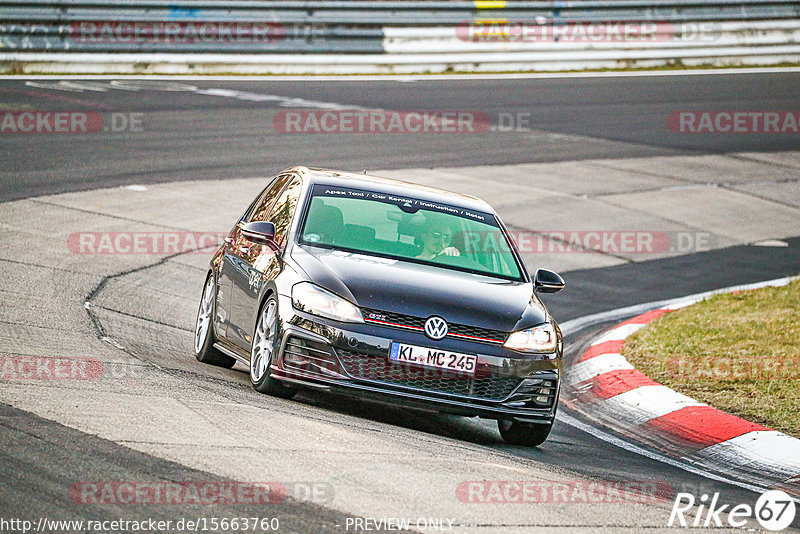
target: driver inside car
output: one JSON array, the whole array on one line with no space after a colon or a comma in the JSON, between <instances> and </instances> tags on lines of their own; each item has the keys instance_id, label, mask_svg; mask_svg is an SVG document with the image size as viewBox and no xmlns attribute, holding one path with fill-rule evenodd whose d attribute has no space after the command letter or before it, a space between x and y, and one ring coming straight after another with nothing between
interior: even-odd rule
<instances>
[{"instance_id":1,"label":"driver inside car","mask_svg":"<svg viewBox=\"0 0 800 534\"><path fill-rule=\"evenodd\" d=\"M460 251L452 245L453 234L450 228L445 224L432 224L424 229L420 235L423 247L421 252L414 257L419 259L428 260L441 256L460 256Z\"/></svg>"}]
</instances>

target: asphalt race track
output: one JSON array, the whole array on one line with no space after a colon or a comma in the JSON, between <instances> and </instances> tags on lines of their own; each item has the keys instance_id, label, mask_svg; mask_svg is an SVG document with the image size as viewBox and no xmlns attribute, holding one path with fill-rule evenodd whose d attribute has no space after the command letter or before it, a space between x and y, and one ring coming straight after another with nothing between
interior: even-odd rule
<instances>
[{"instance_id":1,"label":"asphalt race track","mask_svg":"<svg viewBox=\"0 0 800 534\"><path fill-rule=\"evenodd\" d=\"M576 79L401 81L234 82L202 80L181 83L203 89L234 90L382 110L476 110L488 114L496 124L500 114L524 114L529 123L517 122L512 129L482 135L372 135L366 144L363 138L369 135L282 135L271 126L275 110L286 109L282 101L253 102L229 96L175 90L47 89L48 85L58 85L58 79L21 81L0 80L0 99L4 110L85 110L111 113L142 113L142 132L121 132L115 135L53 136L34 140L30 136L3 137L4 166L0 169L0 200L131 183L261 176L276 169L298 164L359 170L524 163L526 162L574 161L598 157L797 150L797 134L766 134L756 136L675 134L666 128L666 119L673 111L712 110L790 110L798 103L797 73L726 75L577 78ZM527 131L515 132L516 125L521 125Z\"/></svg>"},{"instance_id":2,"label":"asphalt race track","mask_svg":"<svg viewBox=\"0 0 800 534\"><path fill-rule=\"evenodd\" d=\"M289 402L260 395L251 390L244 367L226 370L200 365L191 354L191 329L209 255L196 253L153 256L73 256L64 251L65 235L81 229L136 230L224 230L257 190L262 178L294 164L360 170L439 169L417 180L432 184L461 168L494 170L581 165L617 184L619 172L592 166L599 161L639 161L632 173L664 181L646 161L690 161L703 157L761 171L764 187L717 177L697 181L768 206L757 234L737 237L752 220L738 211L715 213L717 246L690 254L665 253L651 257L592 255L557 259L569 288L545 301L560 322L612 309L800 273L800 134L676 134L667 127L667 116L682 110L798 110L800 102L800 73L427 81L404 78L369 81L118 80L0 79L0 111L86 111L141 120L141 127L85 134L0 134L0 266L4 281L0 319L0 353L44 356L68 349L135 374L77 384L23 384L0 380L0 518L99 519L279 517L281 532L351 532L353 517L451 518L453 532L614 532L665 531L674 492L720 493L721 503L754 503L757 494L741 486L713 480L608 442L600 429L587 432L561 419L541 449L504 446L493 422L462 419L308 392ZM282 134L272 124L281 110L309 107L313 109L470 110L488 114L495 128L481 134ZM252 504L94 505L77 500L68 488L85 481L284 481L289 499L266 509ZM450 505L456 484L470 480L571 480L667 482L672 490L653 503ZM489 178L472 184L478 193L502 196L510 218L538 217L537 199L527 195L513 203L513 179L499 187ZM648 187L626 183L625 194L665 194L694 185L675 180ZM602 325L567 338L567 357L579 351ZM498 128L508 116L525 118L524 127ZM592 214L575 212L576 228L586 229ZM754 246L753 242L775 237L779 245Z\"/></svg>"}]
</instances>

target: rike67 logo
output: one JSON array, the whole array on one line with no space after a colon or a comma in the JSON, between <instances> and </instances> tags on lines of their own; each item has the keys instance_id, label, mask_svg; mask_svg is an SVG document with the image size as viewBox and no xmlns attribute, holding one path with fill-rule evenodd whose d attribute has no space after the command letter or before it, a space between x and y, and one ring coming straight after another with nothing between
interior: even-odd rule
<instances>
[{"instance_id":1,"label":"rike67 logo","mask_svg":"<svg viewBox=\"0 0 800 534\"><path fill-rule=\"evenodd\" d=\"M790 526L794 520L796 512L796 504L791 496L781 490L770 490L763 493L758 499L753 507L748 504L738 504L732 507L728 504L720 505L718 492L709 498L709 494L702 494L698 500L692 493L677 493L667 524L668 527L678 526L686 528L695 528L724 527L726 520L729 527L740 528L746 526L748 518L755 518L764 529L771 531L778 531L783 530ZM693 521L691 517L687 520L687 515L693 515Z\"/></svg>"}]
</instances>

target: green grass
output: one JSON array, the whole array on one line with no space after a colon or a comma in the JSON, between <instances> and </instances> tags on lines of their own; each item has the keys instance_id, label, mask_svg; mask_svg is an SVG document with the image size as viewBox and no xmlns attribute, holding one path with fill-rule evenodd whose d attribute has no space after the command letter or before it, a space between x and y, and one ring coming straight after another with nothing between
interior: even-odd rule
<instances>
[{"instance_id":1,"label":"green grass","mask_svg":"<svg viewBox=\"0 0 800 534\"><path fill-rule=\"evenodd\" d=\"M783 287L763 289L715 296L692 306L663 315L626 340L622 354L638 369L655 380L675 390L727 412L800 438L800 280Z\"/></svg>"}]
</instances>

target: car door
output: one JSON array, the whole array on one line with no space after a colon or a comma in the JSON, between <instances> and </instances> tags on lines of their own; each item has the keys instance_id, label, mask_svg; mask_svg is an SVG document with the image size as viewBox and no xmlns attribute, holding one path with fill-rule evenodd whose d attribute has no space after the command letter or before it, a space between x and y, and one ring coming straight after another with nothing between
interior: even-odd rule
<instances>
[{"instance_id":1,"label":"car door","mask_svg":"<svg viewBox=\"0 0 800 534\"><path fill-rule=\"evenodd\" d=\"M291 175L278 175L270 183L251 204L225 239L219 279L219 291L221 295L217 303L218 307L218 320L221 325L217 332L229 342L237 346L244 346L245 333L239 331L234 317L242 312L236 308L242 299L235 294L242 291L238 285L243 275L248 277L246 263L247 257L250 253L249 243L241 235L241 228L247 223L268 212L290 179Z\"/></svg>"},{"instance_id":2,"label":"car door","mask_svg":"<svg viewBox=\"0 0 800 534\"><path fill-rule=\"evenodd\" d=\"M235 332L235 337L230 337L238 346L249 351L258 309L260 291L265 281L274 278L280 273L281 265L280 255L285 245L286 235L294 216L299 199L302 183L299 177L289 175L291 179L274 201L270 203L268 210L256 210L249 222L256 221L266 221L273 222L275 226L275 239L278 249L265 245L261 245L247 241L241 234L240 227L235 244L239 253L235 259L236 268L231 270L232 276L231 308L232 312L230 328Z\"/></svg>"},{"instance_id":3,"label":"car door","mask_svg":"<svg viewBox=\"0 0 800 534\"><path fill-rule=\"evenodd\" d=\"M230 294L232 289L231 268L231 257L233 246L241 221L248 220L252 215L264 197L278 178L276 176L251 203L225 238L222 246L223 256L218 275L217 284L216 310L214 328L216 336L223 341L227 341L227 330L230 314ZM224 268L227 261L228 267Z\"/></svg>"}]
</instances>

